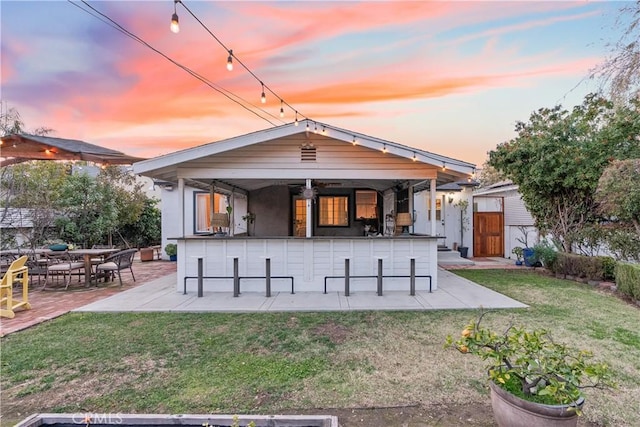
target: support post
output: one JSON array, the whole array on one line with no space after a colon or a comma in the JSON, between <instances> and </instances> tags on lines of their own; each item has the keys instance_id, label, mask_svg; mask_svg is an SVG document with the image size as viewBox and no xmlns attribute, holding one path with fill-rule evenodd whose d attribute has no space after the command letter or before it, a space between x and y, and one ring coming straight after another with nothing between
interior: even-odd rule
<instances>
[{"instance_id":1,"label":"support post","mask_svg":"<svg viewBox=\"0 0 640 427\"><path fill-rule=\"evenodd\" d=\"M202 257L198 257L197 261L198 269L198 285L197 283L198 289L198 298L204 297L203 296L203 259Z\"/></svg>"},{"instance_id":2,"label":"support post","mask_svg":"<svg viewBox=\"0 0 640 427\"><path fill-rule=\"evenodd\" d=\"M415 258L411 257L410 260L410 294L411 296L415 296L415 278L416 280L415 273Z\"/></svg>"},{"instance_id":3,"label":"support post","mask_svg":"<svg viewBox=\"0 0 640 427\"><path fill-rule=\"evenodd\" d=\"M266 286L266 296L267 298L271 297L271 259L266 257L265 262L265 266Z\"/></svg>"},{"instance_id":4,"label":"support post","mask_svg":"<svg viewBox=\"0 0 640 427\"><path fill-rule=\"evenodd\" d=\"M377 285L377 295L382 297L383 293L383 260L382 258L378 258L378 264Z\"/></svg>"},{"instance_id":5,"label":"support post","mask_svg":"<svg viewBox=\"0 0 640 427\"><path fill-rule=\"evenodd\" d=\"M234 257L233 260L233 285L234 283L233 290L233 297L238 297L240 292L239 268L238 261L238 257Z\"/></svg>"},{"instance_id":6,"label":"support post","mask_svg":"<svg viewBox=\"0 0 640 427\"><path fill-rule=\"evenodd\" d=\"M350 294L350 260L349 258L345 258L345 288L344 293L347 298Z\"/></svg>"}]
</instances>

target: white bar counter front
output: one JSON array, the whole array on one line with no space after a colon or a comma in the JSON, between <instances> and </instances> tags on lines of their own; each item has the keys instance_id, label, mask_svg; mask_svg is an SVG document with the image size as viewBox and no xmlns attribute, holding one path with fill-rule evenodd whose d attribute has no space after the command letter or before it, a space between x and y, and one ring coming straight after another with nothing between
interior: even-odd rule
<instances>
[{"instance_id":1,"label":"white bar counter front","mask_svg":"<svg viewBox=\"0 0 640 427\"><path fill-rule=\"evenodd\" d=\"M266 259L270 258L271 288L273 292L291 292L291 279L276 276L292 276L296 292L324 292L326 276L340 276L326 280L328 292L345 291L345 259L349 260L351 276L372 276L365 278L353 278L349 279L351 292L366 291L377 291L378 260L382 258L383 272L383 291L410 291L410 275L411 259L415 259L416 291L429 291L429 278L419 276L431 276L431 290L437 290L437 237L414 235L387 237L220 237L195 235L176 239L178 243L177 290L181 292L185 289L190 294L198 291L198 257L203 259L203 292L234 292L234 258L237 258L241 292L265 292Z\"/></svg>"}]
</instances>

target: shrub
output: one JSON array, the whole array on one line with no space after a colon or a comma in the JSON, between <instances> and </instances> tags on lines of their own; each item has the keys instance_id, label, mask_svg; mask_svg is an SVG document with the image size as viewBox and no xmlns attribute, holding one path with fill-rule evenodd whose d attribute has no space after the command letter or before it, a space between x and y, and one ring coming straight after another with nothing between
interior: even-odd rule
<instances>
[{"instance_id":1,"label":"shrub","mask_svg":"<svg viewBox=\"0 0 640 427\"><path fill-rule=\"evenodd\" d=\"M604 277L605 280L614 280L615 278L615 270L617 262L614 258L606 256L602 257L601 258L603 259Z\"/></svg>"},{"instance_id":2,"label":"shrub","mask_svg":"<svg viewBox=\"0 0 640 427\"><path fill-rule=\"evenodd\" d=\"M545 241L537 244L533 247L534 255L534 260L537 262L541 262L544 267L552 271L555 262L557 258L557 251L552 245Z\"/></svg>"},{"instance_id":3,"label":"shrub","mask_svg":"<svg viewBox=\"0 0 640 427\"><path fill-rule=\"evenodd\" d=\"M636 300L640 300L640 264L634 264L621 262L617 262L615 269L615 275L617 288L622 293Z\"/></svg>"},{"instance_id":4,"label":"shrub","mask_svg":"<svg viewBox=\"0 0 640 427\"><path fill-rule=\"evenodd\" d=\"M614 277L615 260L609 257L599 256L594 257L563 252L558 252L554 263L552 269L554 273L573 276L583 278L590 280L605 280Z\"/></svg>"}]
</instances>

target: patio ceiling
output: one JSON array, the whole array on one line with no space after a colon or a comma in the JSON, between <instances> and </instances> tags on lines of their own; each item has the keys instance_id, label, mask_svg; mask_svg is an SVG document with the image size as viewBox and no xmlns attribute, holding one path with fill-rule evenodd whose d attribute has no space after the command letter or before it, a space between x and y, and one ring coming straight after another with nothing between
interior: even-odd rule
<instances>
[{"instance_id":1,"label":"patio ceiling","mask_svg":"<svg viewBox=\"0 0 640 427\"><path fill-rule=\"evenodd\" d=\"M129 156L121 152L92 144L83 141L26 134L13 134L2 137L0 166L6 166L31 160L81 160L110 165L130 165L145 158Z\"/></svg>"}]
</instances>

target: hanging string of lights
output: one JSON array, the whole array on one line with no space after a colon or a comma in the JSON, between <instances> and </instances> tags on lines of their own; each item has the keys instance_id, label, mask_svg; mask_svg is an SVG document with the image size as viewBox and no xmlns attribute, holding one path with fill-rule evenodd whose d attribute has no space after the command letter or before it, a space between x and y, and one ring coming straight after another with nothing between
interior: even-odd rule
<instances>
[{"instance_id":1,"label":"hanging string of lights","mask_svg":"<svg viewBox=\"0 0 640 427\"><path fill-rule=\"evenodd\" d=\"M282 119L285 115L285 105L294 113L294 123L297 127L300 119L305 120L306 124L306 132L310 131L310 121L314 124L313 132L318 134L318 123L306 117L288 103L267 85L251 70L186 6L182 0L174 0L174 11L171 19L170 28L173 33L179 33L180 29L177 8L178 3L223 47L228 54L226 68L231 72L234 68L234 61L247 71L260 85L261 91L260 100L262 104L266 104L266 93L268 92L280 101L280 108L278 117L224 88L212 82L198 73L168 56L116 22L112 18L94 8L84 0L80 0L86 8L70 0L66 1L103 22L130 38L148 48L188 73L192 76L240 106L273 126L278 125L263 115L269 116L278 121L285 123ZM441 156L435 155L421 150L417 152L412 148L362 135L357 138L355 134L332 126L322 124L322 134L326 136L328 127L338 132L347 134L351 138L354 146L358 144L358 139L364 139L381 145L382 153L388 153L388 144L401 150L411 152L413 161L423 158L435 161L442 161L442 170L446 172L447 164L467 168L470 164L447 158L443 161ZM470 176L475 176L475 167L472 167Z\"/></svg>"},{"instance_id":2,"label":"hanging string of lights","mask_svg":"<svg viewBox=\"0 0 640 427\"><path fill-rule=\"evenodd\" d=\"M121 33L146 47L188 73L192 76L238 105L273 126L279 125L264 115L269 116L276 120L283 122L278 117L263 109L255 105L249 101L215 83L188 67L180 63L158 49L154 47L143 39L125 28L107 15L95 8L84 0L81 0L82 5L75 3L71 0L67 0L67 2L77 7L81 10L110 26Z\"/></svg>"},{"instance_id":3,"label":"hanging string of lights","mask_svg":"<svg viewBox=\"0 0 640 427\"><path fill-rule=\"evenodd\" d=\"M229 71L232 71L234 67L233 63L234 61L247 71L260 85L262 89L260 99L262 104L266 104L267 100L265 90L271 94L280 101L280 118L285 116L284 106L288 107L295 114L295 125L298 126L298 115L308 120L308 117L301 114L292 106L267 85L243 62L237 56L233 54L233 50L227 46L202 22L182 0L174 0L174 12L171 19L170 28L172 32L179 33L179 19L177 13L177 4L181 5L210 35L228 54L226 66Z\"/></svg>"}]
</instances>

